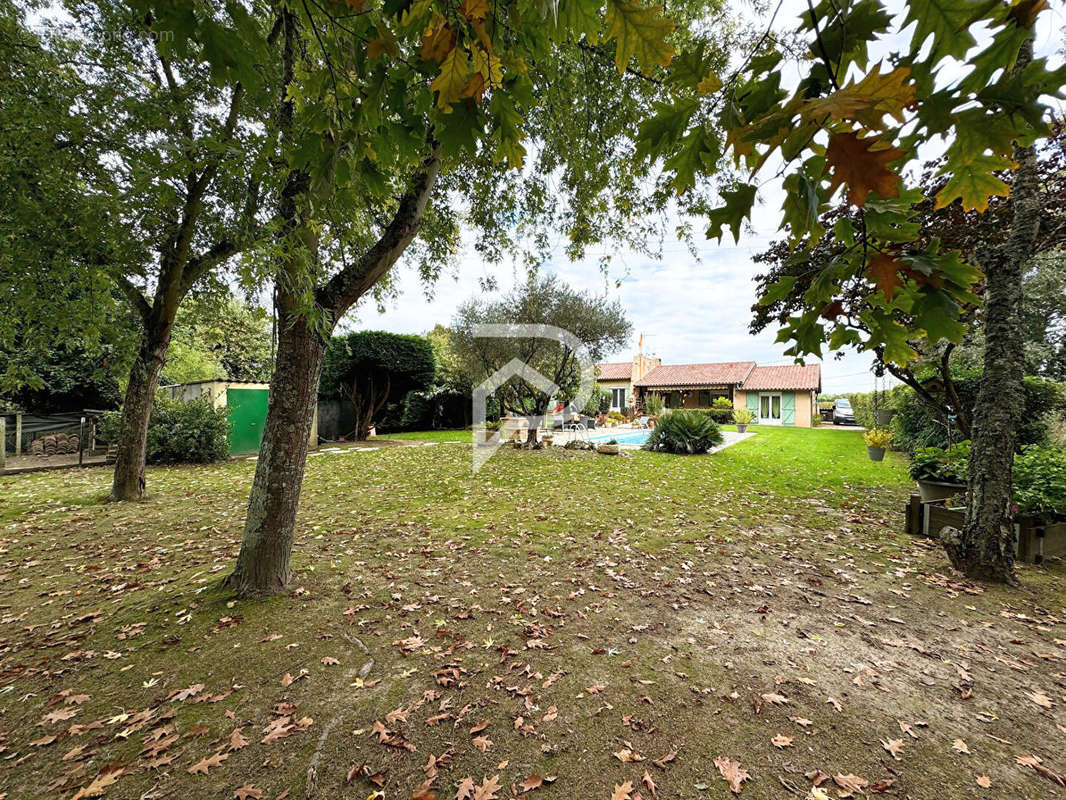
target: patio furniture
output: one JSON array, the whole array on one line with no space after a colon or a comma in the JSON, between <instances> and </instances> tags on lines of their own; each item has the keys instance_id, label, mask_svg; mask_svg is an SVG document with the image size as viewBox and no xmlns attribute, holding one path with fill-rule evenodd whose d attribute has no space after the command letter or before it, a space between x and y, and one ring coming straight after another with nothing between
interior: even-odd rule
<instances>
[{"instance_id":1,"label":"patio furniture","mask_svg":"<svg viewBox=\"0 0 1066 800\"><path fill-rule=\"evenodd\" d=\"M650 428L649 422L649 418L646 416L641 416L637 421L635 426L639 429L646 429Z\"/></svg>"}]
</instances>

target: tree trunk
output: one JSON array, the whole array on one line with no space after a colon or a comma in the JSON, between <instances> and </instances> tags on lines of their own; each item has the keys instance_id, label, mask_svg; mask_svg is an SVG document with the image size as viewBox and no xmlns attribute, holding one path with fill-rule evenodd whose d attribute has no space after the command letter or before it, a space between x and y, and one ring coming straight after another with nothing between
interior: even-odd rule
<instances>
[{"instance_id":1,"label":"tree trunk","mask_svg":"<svg viewBox=\"0 0 1066 800\"><path fill-rule=\"evenodd\" d=\"M1019 420L1023 412L1023 379L1024 345L1021 327L1021 286L1025 266L1031 258L1039 222L1039 190L1035 147L1016 148L1015 159L1020 165L1015 172L1012 192L1013 218L1009 240L992 253L986 264L984 366L973 415L966 520L962 531L946 527L940 536L954 566L972 578L1014 583L1014 536L1010 524L1009 506L1012 494L1012 469ZM1032 40L1024 44L1015 69L1022 69L1031 59Z\"/></svg>"},{"instance_id":2,"label":"tree trunk","mask_svg":"<svg viewBox=\"0 0 1066 800\"><path fill-rule=\"evenodd\" d=\"M153 330L148 326L143 333L140 350L131 370L121 415L121 424L117 446L117 455L110 498L117 501L138 500L145 490L145 474L147 434L154 397L169 342L170 324L164 324L161 330Z\"/></svg>"},{"instance_id":3,"label":"tree trunk","mask_svg":"<svg viewBox=\"0 0 1066 800\"><path fill-rule=\"evenodd\" d=\"M250 497L242 544L234 572L226 580L226 584L234 588L244 597L259 597L283 592L290 577L290 557L296 515L317 399L325 345L322 336L312 329L304 315L285 315L280 330L275 368L271 385L267 419Z\"/></svg>"}]
</instances>

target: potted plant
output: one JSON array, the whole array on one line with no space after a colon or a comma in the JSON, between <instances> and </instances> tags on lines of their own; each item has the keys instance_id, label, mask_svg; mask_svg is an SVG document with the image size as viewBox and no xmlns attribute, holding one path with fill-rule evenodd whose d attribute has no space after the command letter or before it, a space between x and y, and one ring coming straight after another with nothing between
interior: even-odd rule
<instances>
[{"instance_id":1,"label":"potted plant","mask_svg":"<svg viewBox=\"0 0 1066 800\"><path fill-rule=\"evenodd\" d=\"M892 435L888 430L874 428L867 431L864 435L864 440L867 447L868 456L870 460L879 462L883 460L886 449L892 441Z\"/></svg>"},{"instance_id":2,"label":"potted plant","mask_svg":"<svg viewBox=\"0 0 1066 800\"><path fill-rule=\"evenodd\" d=\"M738 433L745 433L749 424L754 420L755 416L753 412L746 408L738 408L733 411L733 418L737 428Z\"/></svg>"},{"instance_id":3,"label":"potted plant","mask_svg":"<svg viewBox=\"0 0 1066 800\"><path fill-rule=\"evenodd\" d=\"M616 439L610 439L610 440L597 446L597 452L601 454L616 455L620 453L620 446Z\"/></svg>"},{"instance_id":4,"label":"potted plant","mask_svg":"<svg viewBox=\"0 0 1066 800\"><path fill-rule=\"evenodd\" d=\"M932 447L920 448L915 451L910 468L910 475L916 481L923 501L930 501L950 498L965 491L968 472L968 464L970 445L969 439L947 448Z\"/></svg>"}]
</instances>

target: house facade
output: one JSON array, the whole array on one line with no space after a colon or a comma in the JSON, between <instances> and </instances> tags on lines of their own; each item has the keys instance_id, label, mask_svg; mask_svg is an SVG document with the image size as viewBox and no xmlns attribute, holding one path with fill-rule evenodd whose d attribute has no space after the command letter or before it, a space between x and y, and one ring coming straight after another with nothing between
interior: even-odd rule
<instances>
[{"instance_id":1,"label":"house facade","mask_svg":"<svg viewBox=\"0 0 1066 800\"><path fill-rule=\"evenodd\" d=\"M640 354L630 362L597 364L598 383L612 394L612 410L632 406L642 408L648 394L659 394L667 408L709 408L717 398L727 398L735 408L748 408L760 424L811 427L817 407L816 400L820 388L820 365L759 366L753 361L724 362L697 364L665 365L659 360Z\"/></svg>"}]
</instances>

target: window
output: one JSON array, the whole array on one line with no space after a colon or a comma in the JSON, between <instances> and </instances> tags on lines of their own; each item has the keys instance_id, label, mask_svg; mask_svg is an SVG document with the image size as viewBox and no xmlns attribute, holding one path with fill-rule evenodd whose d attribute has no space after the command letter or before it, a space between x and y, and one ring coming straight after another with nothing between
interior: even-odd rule
<instances>
[{"instance_id":1,"label":"window","mask_svg":"<svg viewBox=\"0 0 1066 800\"><path fill-rule=\"evenodd\" d=\"M711 406L712 400L710 391L702 390L698 394L698 406L702 408L706 408Z\"/></svg>"},{"instance_id":2,"label":"window","mask_svg":"<svg viewBox=\"0 0 1066 800\"><path fill-rule=\"evenodd\" d=\"M615 388L611 389L611 407L615 409L621 409L625 407L626 403L626 388Z\"/></svg>"}]
</instances>

